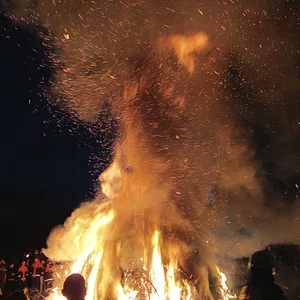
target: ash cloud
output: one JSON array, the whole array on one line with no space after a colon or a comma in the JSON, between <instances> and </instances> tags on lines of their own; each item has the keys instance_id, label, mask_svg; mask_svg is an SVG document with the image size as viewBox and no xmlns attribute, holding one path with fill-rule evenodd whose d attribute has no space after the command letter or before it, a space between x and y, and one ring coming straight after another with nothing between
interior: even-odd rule
<instances>
[{"instance_id":1,"label":"ash cloud","mask_svg":"<svg viewBox=\"0 0 300 300\"><path fill-rule=\"evenodd\" d=\"M124 108L131 102L137 121L130 124L124 119L124 131L131 136L132 140L141 139L141 151L146 149L165 164L167 176L173 191L168 193L184 215L191 221L194 227L193 235L197 236L203 252L212 250L218 256L246 256L270 243L299 243L299 216L298 191L295 184L300 183L299 171L299 102L296 97L299 93L299 3L295 1L213 1L202 4L192 0L185 3L178 1L125 1L121 2L73 1L22 1L8 3L8 14L17 21L40 24L51 30L55 38L57 68L53 83L58 104L65 106L77 114L86 122L93 122L105 101L113 103L115 118L123 118ZM210 47L195 55L195 72L191 75L180 67L174 54L162 54L157 49L157 40L175 34L190 36L203 31L209 36ZM128 154L131 145L121 145L127 154L121 159L126 168L136 172L136 156ZM150 89L159 83L162 89ZM171 104L160 98L177 102ZM142 128L138 135L135 128ZM164 65L160 70L160 58Z\"/></svg>"}]
</instances>

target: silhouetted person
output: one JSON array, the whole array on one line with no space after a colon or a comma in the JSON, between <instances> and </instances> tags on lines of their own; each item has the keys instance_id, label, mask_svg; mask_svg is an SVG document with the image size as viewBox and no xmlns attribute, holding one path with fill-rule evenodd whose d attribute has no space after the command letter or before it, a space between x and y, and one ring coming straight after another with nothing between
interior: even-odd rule
<instances>
[{"instance_id":1,"label":"silhouetted person","mask_svg":"<svg viewBox=\"0 0 300 300\"><path fill-rule=\"evenodd\" d=\"M41 263L43 267L43 271L40 277L40 288L39 290L41 295L43 293L44 285L44 275L46 263L44 259L40 259Z\"/></svg>"},{"instance_id":2,"label":"silhouetted person","mask_svg":"<svg viewBox=\"0 0 300 300\"><path fill-rule=\"evenodd\" d=\"M54 280L52 268L52 262L50 261L48 261L45 266L45 291L46 293L50 292L53 288L53 282Z\"/></svg>"},{"instance_id":3,"label":"silhouetted person","mask_svg":"<svg viewBox=\"0 0 300 300\"><path fill-rule=\"evenodd\" d=\"M10 295L15 292L16 286L16 278L17 280L15 264L14 263L10 263L8 268L7 271L6 285L5 289L6 291L6 295Z\"/></svg>"},{"instance_id":4,"label":"silhouetted person","mask_svg":"<svg viewBox=\"0 0 300 300\"><path fill-rule=\"evenodd\" d=\"M72 274L65 280L62 291L63 296L67 298L69 300L84 300L86 294L86 290L85 281L82 275L78 274Z\"/></svg>"},{"instance_id":5,"label":"silhouetted person","mask_svg":"<svg viewBox=\"0 0 300 300\"><path fill-rule=\"evenodd\" d=\"M0 296L2 296L4 291L6 281L7 271L6 264L4 260L1 260L0 263Z\"/></svg>"},{"instance_id":6,"label":"silhouetted person","mask_svg":"<svg viewBox=\"0 0 300 300\"><path fill-rule=\"evenodd\" d=\"M270 257L271 262L273 266L274 273L275 275L275 269L278 267L277 258L273 249L271 245L269 245L265 250Z\"/></svg>"},{"instance_id":7,"label":"silhouetted person","mask_svg":"<svg viewBox=\"0 0 300 300\"><path fill-rule=\"evenodd\" d=\"M39 257L42 262L42 260L46 261L47 257L46 256L43 252L43 249L40 249L39 253Z\"/></svg>"},{"instance_id":8,"label":"silhouetted person","mask_svg":"<svg viewBox=\"0 0 300 300\"><path fill-rule=\"evenodd\" d=\"M274 283L273 267L273 263L270 258L270 255L265 251L259 251L254 253L251 259L250 266L250 277L247 285L242 288L240 295L238 299L241 300L287 300L283 293L281 289L278 285Z\"/></svg>"}]
</instances>

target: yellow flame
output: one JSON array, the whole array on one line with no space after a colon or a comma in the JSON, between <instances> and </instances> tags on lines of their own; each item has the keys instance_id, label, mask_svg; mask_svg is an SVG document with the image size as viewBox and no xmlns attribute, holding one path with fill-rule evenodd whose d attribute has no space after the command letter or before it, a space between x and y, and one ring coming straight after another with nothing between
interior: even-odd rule
<instances>
[{"instance_id":1,"label":"yellow flame","mask_svg":"<svg viewBox=\"0 0 300 300\"><path fill-rule=\"evenodd\" d=\"M123 300L130 300L137 299L142 288L145 287L144 295L146 293L147 299L154 300L178 300L182 299L184 300L193 299L192 286L188 281L176 277L176 271L178 268L176 257L171 255L167 258L168 262L164 265L162 256L163 240L159 230L154 230L151 241L151 257L147 266L144 259L140 258L141 262L144 263L142 271L149 274L149 279L143 279L138 287L132 287L126 279L122 284L121 281L115 283L113 294L116 295L116 299ZM105 272L99 273L101 266L101 262L104 254L105 244L101 236L96 235L100 227L108 226L110 222L114 219L114 214L113 210L108 210L107 215L101 214L93 220L84 240L86 244L82 246L83 251L73 263L68 271L64 266L61 266L60 271L55 277L62 282L70 273L81 273L86 278L87 288L86 300L98 300L103 299L99 294L98 288L99 284L97 277L102 276L106 276ZM219 291L223 300L233 299L237 297L230 292L226 282L227 280L226 276L216 265L216 270L220 277L220 286ZM56 287L48 299L55 300L60 300L65 299L60 293L59 287Z\"/></svg>"},{"instance_id":2,"label":"yellow flame","mask_svg":"<svg viewBox=\"0 0 300 300\"><path fill-rule=\"evenodd\" d=\"M118 299L131 300L136 299L136 297L138 293L138 291L131 289L127 286L122 287L120 284L116 286L117 291Z\"/></svg>"},{"instance_id":3,"label":"yellow flame","mask_svg":"<svg viewBox=\"0 0 300 300\"><path fill-rule=\"evenodd\" d=\"M150 279L148 283L144 282L145 286L150 283L151 287L146 291L148 299L153 300L170 299L175 300L186 299L186 300L191 298L191 288L189 283L185 281L176 279L175 272L176 274L177 264L174 259L171 261L164 267L161 251L162 247L162 239L159 231L155 229L152 239L152 253L149 265L149 271L145 265L142 270L149 273L149 277ZM68 274L77 272L87 276L85 263L88 263L92 269L88 275L87 280L87 291L86 300L97 300L98 298L96 289L97 277L99 273L100 266L103 255L103 248L97 253L91 254L88 250L84 251L82 255L72 265L69 272L59 275L61 280L65 279ZM126 282L122 285L120 282L115 285L115 294L117 299L124 300L124 299L131 300L136 299L140 291L129 286ZM56 287L48 299L55 300L61 300L65 298L60 293L59 289ZM95 225L102 226L113 218L113 213L109 212L110 217L104 218L103 217L96 222Z\"/></svg>"},{"instance_id":4,"label":"yellow flame","mask_svg":"<svg viewBox=\"0 0 300 300\"><path fill-rule=\"evenodd\" d=\"M222 299L225 300L231 299L235 299L237 298L235 294L231 293L227 285L227 279L226 275L222 272L220 270L216 265L216 269L219 275L221 280L220 287L220 292L222 296Z\"/></svg>"},{"instance_id":5,"label":"yellow flame","mask_svg":"<svg viewBox=\"0 0 300 300\"><path fill-rule=\"evenodd\" d=\"M74 240L74 244L78 244L76 248L82 250L82 254L78 256L77 260L74 261L69 270L64 269L64 266L61 266L61 272L56 273L56 279L64 280L67 276L73 273L79 273L83 274L83 276L87 275L86 269L91 267L87 280L87 291L86 300L96 300L95 293L96 281L99 268L103 253L103 247L104 243L101 237L97 236L97 234L101 228L106 226L113 220L114 216L113 210L109 210L107 214L101 213L91 222L90 226L86 232L84 238L80 240L80 235L78 235L78 240ZM58 300L65 299L60 293L58 287L53 289L52 293L48 299ZM73 231L80 231L79 226L74 226ZM99 250L96 252L97 248Z\"/></svg>"},{"instance_id":6,"label":"yellow flame","mask_svg":"<svg viewBox=\"0 0 300 300\"><path fill-rule=\"evenodd\" d=\"M177 285L175 279L175 273L174 266L172 265L170 265L167 271L167 277L169 290L168 295L169 293L170 299L178 300L176 299L180 300L181 296L181 288L178 286Z\"/></svg>"},{"instance_id":7,"label":"yellow flame","mask_svg":"<svg viewBox=\"0 0 300 300\"><path fill-rule=\"evenodd\" d=\"M157 231L156 230L152 239L153 249L152 267L151 274L152 281L156 290L155 297L154 295L153 300L157 299L161 299L164 296L165 292L164 288L165 286L165 276L159 246L159 232Z\"/></svg>"}]
</instances>

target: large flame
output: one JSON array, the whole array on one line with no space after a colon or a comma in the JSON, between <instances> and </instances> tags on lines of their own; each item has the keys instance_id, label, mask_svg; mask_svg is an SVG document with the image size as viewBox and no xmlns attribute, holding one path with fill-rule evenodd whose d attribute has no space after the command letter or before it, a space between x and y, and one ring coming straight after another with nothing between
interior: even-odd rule
<instances>
[{"instance_id":1,"label":"large flame","mask_svg":"<svg viewBox=\"0 0 300 300\"><path fill-rule=\"evenodd\" d=\"M80 273L85 277L87 284L86 300L120 299L149 299L153 300L164 299L214 299L209 287L208 270L210 265L202 258L192 262L195 247L201 248L202 241L194 226L194 219L183 212L184 200L177 188L182 185L183 172L182 161L187 161L178 147L181 147L179 130L184 135L184 121L177 109L183 106L170 104L174 99L172 90L160 93L162 86L160 82L146 83L156 79L149 70L142 73L140 81L131 80L131 86L124 91L125 101L122 120L124 129L122 139L116 146L114 163L100 176L102 193L97 200L87 203L75 211L63 226L56 228L51 234L48 240L48 248L45 252L54 260L61 262L56 271L56 287L50 296L52 300L61 300L60 289L64 280L70 273ZM158 42L160 51L167 53L171 51L177 56L178 62L185 67L180 71L192 73L196 67L194 54L206 46L208 37L204 34L198 34L192 37L174 36L164 40L168 51L164 51ZM223 286L219 295L225 300L230 296L227 287ZM154 60L158 65L154 72L161 72L161 60ZM171 151L165 144L174 142L177 148ZM149 98L150 90L159 94ZM220 282L224 276L219 272ZM192 206L187 211L194 210ZM192 258L187 262L188 257Z\"/></svg>"},{"instance_id":2,"label":"large flame","mask_svg":"<svg viewBox=\"0 0 300 300\"><path fill-rule=\"evenodd\" d=\"M149 267L144 262L143 256L140 259L142 267L140 271L141 277L138 285L133 286L130 277L135 275L127 272L128 277L125 277L123 282L117 280L114 285L114 294L118 300L146 298L152 300L168 299L179 300L198 299L200 295L192 294L193 285L186 280L179 277L176 273L178 269L178 264L171 257L168 264L164 265L162 260L161 251L162 246L160 232L155 229L152 239L152 252ZM94 251L84 251L83 255L67 270L63 270L64 276L59 273L56 274L61 280L71 273L81 273L88 278L86 300L93 300L100 299L96 288L98 285L97 276L103 254L103 248L97 254L90 254ZM236 295L231 292L226 283L227 279L225 274L216 266L217 271L220 276L220 294L223 300L235 299ZM95 229L100 227L112 220L113 216L111 210L108 216L100 217L98 222L93 223ZM56 287L49 298L53 300L59 300L66 299L60 294L60 290ZM89 266L89 270L84 265Z\"/></svg>"},{"instance_id":3,"label":"large flame","mask_svg":"<svg viewBox=\"0 0 300 300\"><path fill-rule=\"evenodd\" d=\"M90 300L105 299L109 296L113 298L121 300L129 299L149 299L153 300L166 299L178 300L183 299L199 299L200 296L196 290L192 281L181 276L179 261L179 255L183 255L177 245L164 245L164 241L161 233L159 229L154 229L148 247L143 248L143 256L139 257L136 261L132 260L132 266L125 270L110 273L116 264L111 262L111 253L115 252L117 260L122 250L122 242L112 242L108 237L113 230L112 224L116 221L115 214L110 202L105 202L101 203L97 203L97 209L93 218L82 219L76 217L76 221L71 230L72 236L75 237L71 245L75 257L71 263L61 264L56 270L56 286L48 299L59 300L65 299L60 293L61 286L64 280L69 274L76 273L80 273L87 279L87 289L86 300ZM216 267L220 280L219 288L222 299L227 300L236 297L229 290L226 283L227 277ZM167 246L171 248L165 262L162 256L163 248ZM120 170L114 165L108 172L116 172L115 175L120 175ZM114 181L115 177L113 173L108 176Z\"/></svg>"},{"instance_id":4,"label":"large flame","mask_svg":"<svg viewBox=\"0 0 300 300\"><path fill-rule=\"evenodd\" d=\"M149 246L150 250L145 248L145 257L141 257L137 263L138 269L130 269L120 272L120 276L114 279L111 287L111 291L116 299L142 299L145 297L152 300L167 299L192 299L191 291L192 287L190 283L178 276L178 266L176 256L170 256L167 265L163 263L161 252L162 252L163 242L160 231L155 229ZM114 219L114 213L111 208L106 214L100 212L90 223L90 225L83 236L78 235L78 239L74 241L74 250L79 248L82 252L74 262L69 267L62 266L58 268L56 276L62 283L66 276L72 273L81 273L87 280L87 291L86 300L106 299L98 288L104 285L110 275L106 273L104 269L99 275L99 271L105 266L105 262L102 262L103 255L106 244L98 234L103 231L103 227L108 226ZM48 299L59 300L64 298L60 293L60 289L56 287ZM73 232L80 231L80 226L78 225L73 227ZM82 222L78 219L78 223Z\"/></svg>"}]
</instances>

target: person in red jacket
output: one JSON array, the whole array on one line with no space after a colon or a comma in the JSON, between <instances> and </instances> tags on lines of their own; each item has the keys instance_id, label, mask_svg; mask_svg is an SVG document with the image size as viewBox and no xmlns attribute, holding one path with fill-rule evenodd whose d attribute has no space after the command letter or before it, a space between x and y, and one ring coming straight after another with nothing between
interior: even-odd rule
<instances>
[{"instance_id":1,"label":"person in red jacket","mask_svg":"<svg viewBox=\"0 0 300 300\"><path fill-rule=\"evenodd\" d=\"M23 289L27 287L28 272L28 269L25 261L22 261L21 265L18 270L18 289L21 290L25 290Z\"/></svg>"},{"instance_id":2,"label":"person in red jacket","mask_svg":"<svg viewBox=\"0 0 300 300\"><path fill-rule=\"evenodd\" d=\"M31 271L32 283L32 288L38 290L39 292L40 288L40 283L41 277L44 273L44 269L42 263L41 263L39 258L37 257L36 256L35 261L32 265Z\"/></svg>"}]
</instances>

